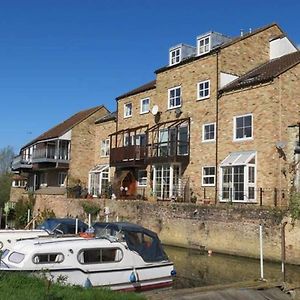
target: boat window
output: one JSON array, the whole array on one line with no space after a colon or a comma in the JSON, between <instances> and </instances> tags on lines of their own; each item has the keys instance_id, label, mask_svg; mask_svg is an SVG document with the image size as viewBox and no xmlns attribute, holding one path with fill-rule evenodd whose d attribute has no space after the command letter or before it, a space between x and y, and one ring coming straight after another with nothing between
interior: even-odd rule
<instances>
[{"instance_id":1,"label":"boat window","mask_svg":"<svg viewBox=\"0 0 300 300\"><path fill-rule=\"evenodd\" d=\"M121 249L117 248L96 248L92 249L84 249L80 251L78 255L78 259L79 263L84 264L105 263L117 262L121 261L123 257L123 253Z\"/></svg>"},{"instance_id":2,"label":"boat window","mask_svg":"<svg viewBox=\"0 0 300 300\"><path fill-rule=\"evenodd\" d=\"M61 263L64 259L64 255L61 253L47 253L43 254L36 254L33 258L33 262L36 264L55 263Z\"/></svg>"},{"instance_id":3,"label":"boat window","mask_svg":"<svg viewBox=\"0 0 300 300\"><path fill-rule=\"evenodd\" d=\"M8 255L9 251L10 250L6 249L1 253L1 259L3 259Z\"/></svg>"},{"instance_id":4,"label":"boat window","mask_svg":"<svg viewBox=\"0 0 300 300\"><path fill-rule=\"evenodd\" d=\"M12 252L8 258L9 261L15 263L20 263L24 260L25 256L24 254L17 252Z\"/></svg>"}]
</instances>

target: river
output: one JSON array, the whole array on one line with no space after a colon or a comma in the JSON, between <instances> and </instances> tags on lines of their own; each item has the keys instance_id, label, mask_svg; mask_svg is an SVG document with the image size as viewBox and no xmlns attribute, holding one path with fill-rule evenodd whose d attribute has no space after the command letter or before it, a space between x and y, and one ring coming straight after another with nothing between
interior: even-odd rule
<instances>
[{"instance_id":1,"label":"river","mask_svg":"<svg viewBox=\"0 0 300 300\"><path fill-rule=\"evenodd\" d=\"M177 276L174 283L174 288L179 288L198 287L219 284L225 284L250 280L260 279L260 260L214 253L210 256L208 256L207 251L200 255L200 251L186 249L177 247L165 246L164 248L170 259L170 260L174 262L177 273ZM282 281L281 263L268 262L264 262L264 279L271 280ZM288 283L300 283L300 266L290 265L286 265L286 278Z\"/></svg>"}]
</instances>

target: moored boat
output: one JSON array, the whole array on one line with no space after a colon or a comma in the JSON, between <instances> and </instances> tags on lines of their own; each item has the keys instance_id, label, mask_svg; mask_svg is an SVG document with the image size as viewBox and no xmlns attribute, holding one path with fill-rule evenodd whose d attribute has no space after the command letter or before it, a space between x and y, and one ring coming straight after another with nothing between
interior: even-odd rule
<instances>
[{"instance_id":1,"label":"moored boat","mask_svg":"<svg viewBox=\"0 0 300 300\"><path fill-rule=\"evenodd\" d=\"M172 278L175 274L173 263L169 261L161 245L160 241L155 233L140 226L128 223L95 223L95 233L101 236L94 238L74 238L74 237L25 240L17 242L11 250L4 251L1 260L0 270L9 272L18 271L33 273L48 273L57 281L63 278L66 284L85 286L95 286L108 287L114 290L144 290L167 287L172 285Z\"/></svg>"},{"instance_id":2,"label":"moored boat","mask_svg":"<svg viewBox=\"0 0 300 300\"><path fill-rule=\"evenodd\" d=\"M8 229L0 230L0 250L11 249L18 240L32 238L45 237L55 235L74 234L78 232L83 232L88 229L88 225L83 222L82 221L70 218L51 218L47 219L35 229Z\"/></svg>"}]
</instances>

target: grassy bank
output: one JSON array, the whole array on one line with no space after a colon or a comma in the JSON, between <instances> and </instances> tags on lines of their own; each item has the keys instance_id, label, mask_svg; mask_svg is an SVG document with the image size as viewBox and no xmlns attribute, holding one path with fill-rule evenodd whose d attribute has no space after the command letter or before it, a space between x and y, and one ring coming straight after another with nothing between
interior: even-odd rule
<instances>
[{"instance_id":1,"label":"grassy bank","mask_svg":"<svg viewBox=\"0 0 300 300\"><path fill-rule=\"evenodd\" d=\"M70 286L66 286L55 284L48 280L31 277L21 274L12 273L10 274L2 272L0 275L0 299L13 300L82 300L102 299L109 300L140 300L145 299L141 294L114 292L106 289L94 288L90 288L86 289L81 287Z\"/></svg>"}]
</instances>

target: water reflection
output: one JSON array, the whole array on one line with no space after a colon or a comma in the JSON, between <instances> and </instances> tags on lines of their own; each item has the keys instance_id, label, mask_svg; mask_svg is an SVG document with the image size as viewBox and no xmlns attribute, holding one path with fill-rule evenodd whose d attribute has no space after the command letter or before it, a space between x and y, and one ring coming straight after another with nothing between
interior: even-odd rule
<instances>
[{"instance_id":1,"label":"water reflection","mask_svg":"<svg viewBox=\"0 0 300 300\"><path fill-rule=\"evenodd\" d=\"M197 287L218 284L225 284L243 281L259 279L260 277L260 264L259 260L226 255L216 254L213 253L212 256L208 256L206 252L201 255L199 251L189 250L175 247L165 246L164 248L170 259L174 262L178 275L175 281L174 287L176 288ZM281 263L264 262L264 279L271 280L282 281ZM289 283L300 283L300 266L288 265L286 267L286 278Z\"/></svg>"}]
</instances>

